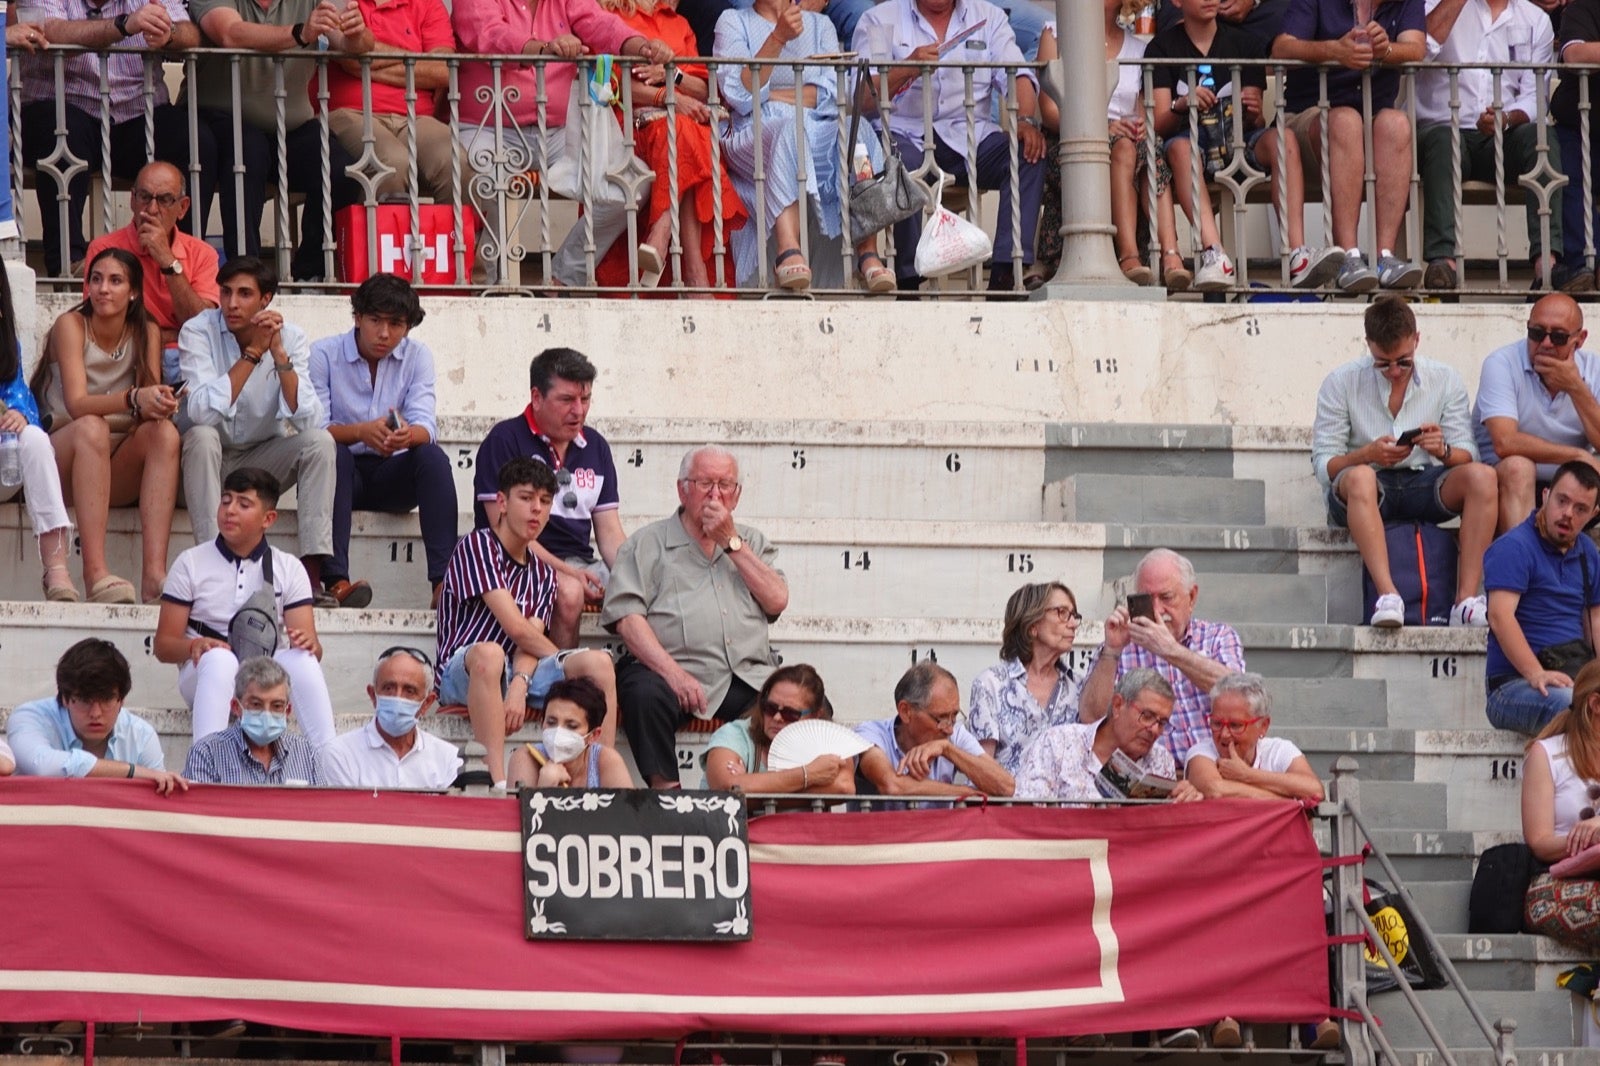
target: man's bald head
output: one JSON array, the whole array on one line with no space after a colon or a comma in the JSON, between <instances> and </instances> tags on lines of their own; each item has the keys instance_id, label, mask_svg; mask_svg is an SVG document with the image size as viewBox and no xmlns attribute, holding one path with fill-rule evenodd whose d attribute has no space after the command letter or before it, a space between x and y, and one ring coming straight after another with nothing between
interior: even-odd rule
<instances>
[{"instance_id":1,"label":"man's bald head","mask_svg":"<svg viewBox=\"0 0 1600 1066\"><path fill-rule=\"evenodd\" d=\"M1551 293L1538 300L1530 313L1529 325L1539 325L1549 328L1560 328L1566 330L1570 335L1583 329L1583 315L1580 305L1571 296L1564 293Z\"/></svg>"},{"instance_id":2,"label":"man's bald head","mask_svg":"<svg viewBox=\"0 0 1600 1066\"><path fill-rule=\"evenodd\" d=\"M163 161L154 161L143 167L136 176L136 185L157 193L167 193L180 196L185 194L185 184L182 172L173 164Z\"/></svg>"}]
</instances>

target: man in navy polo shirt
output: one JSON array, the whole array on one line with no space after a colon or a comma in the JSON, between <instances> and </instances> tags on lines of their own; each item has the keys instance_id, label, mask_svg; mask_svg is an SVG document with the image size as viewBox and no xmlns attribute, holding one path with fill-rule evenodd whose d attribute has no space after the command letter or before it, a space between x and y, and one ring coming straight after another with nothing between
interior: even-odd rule
<instances>
[{"instance_id":1,"label":"man in navy polo shirt","mask_svg":"<svg viewBox=\"0 0 1600 1066\"><path fill-rule=\"evenodd\" d=\"M1409 166L1377 166L1374 214L1378 259L1369 267L1358 245L1357 227L1364 193L1363 72L1372 69L1372 130L1374 159L1411 159L1412 133L1410 117L1394 106L1399 88L1399 65L1424 61L1426 51L1425 0L1373 0L1371 22L1356 26L1352 0L1292 0L1272 49L1272 57L1340 67L1326 72L1328 103L1328 166L1334 243L1347 253L1336 283L1344 292L1360 293L1379 287L1408 290L1422 281L1422 267L1394 255L1409 193ZM1320 70L1312 66L1289 70L1283 100L1290 128L1299 139L1302 157L1320 170L1322 158L1322 115L1318 107Z\"/></svg>"},{"instance_id":2,"label":"man in navy polo shirt","mask_svg":"<svg viewBox=\"0 0 1600 1066\"><path fill-rule=\"evenodd\" d=\"M496 520L497 473L510 458L531 457L552 468L558 485L546 526L530 549L557 573L557 597L548 635L559 648L576 647L579 622L585 603L600 603L619 547L625 539L620 518L616 470L609 445L598 431L586 426L596 368L583 354L571 348L550 348L535 357L530 366L530 401L524 412L493 427L479 448L475 466L475 528L491 528Z\"/></svg>"},{"instance_id":3,"label":"man in navy polo shirt","mask_svg":"<svg viewBox=\"0 0 1600 1066\"><path fill-rule=\"evenodd\" d=\"M1581 531L1600 505L1600 473L1585 461L1573 460L1559 467L1539 509L1492 544L1484 559L1490 633L1486 660L1487 716L1495 727L1535 735L1555 716L1570 705L1574 683L1570 672L1548 668L1539 661L1541 651L1580 639L1593 647L1593 634L1600 623L1600 551Z\"/></svg>"}]
</instances>

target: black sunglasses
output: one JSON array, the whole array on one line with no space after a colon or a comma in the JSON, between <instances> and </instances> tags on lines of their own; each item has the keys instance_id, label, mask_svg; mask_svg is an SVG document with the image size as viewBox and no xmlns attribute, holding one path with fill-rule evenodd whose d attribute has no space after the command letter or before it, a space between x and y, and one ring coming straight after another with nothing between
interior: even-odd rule
<instances>
[{"instance_id":1,"label":"black sunglasses","mask_svg":"<svg viewBox=\"0 0 1600 1066\"><path fill-rule=\"evenodd\" d=\"M380 663L397 654L404 654L431 670L433 666L431 659L420 649L410 646L396 645L383 650L377 658Z\"/></svg>"},{"instance_id":2,"label":"black sunglasses","mask_svg":"<svg viewBox=\"0 0 1600 1066\"><path fill-rule=\"evenodd\" d=\"M1529 340L1535 343L1541 343L1548 336L1552 344L1558 347L1566 345L1571 339L1573 335L1566 330L1550 329L1534 325L1528 325L1527 332Z\"/></svg>"}]
</instances>

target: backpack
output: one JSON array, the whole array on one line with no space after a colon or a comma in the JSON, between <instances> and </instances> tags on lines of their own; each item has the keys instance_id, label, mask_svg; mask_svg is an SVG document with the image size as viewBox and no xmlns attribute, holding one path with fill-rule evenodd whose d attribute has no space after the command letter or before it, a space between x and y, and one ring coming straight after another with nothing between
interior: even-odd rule
<instances>
[{"instance_id":1,"label":"backpack","mask_svg":"<svg viewBox=\"0 0 1600 1066\"><path fill-rule=\"evenodd\" d=\"M1405 605L1404 624L1408 626L1431 625L1447 625L1454 600L1457 577L1458 549L1455 534L1430 523L1408 521L1386 524L1385 535L1391 576ZM1375 608L1378 592L1368 573L1363 569L1364 619L1370 617Z\"/></svg>"},{"instance_id":2,"label":"backpack","mask_svg":"<svg viewBox=\"0 0 1600 1066\"><path fill-rule=\"evenodd\" d=\"M1468 931L1472 934L1514 934L1524 932L1524 901L1530 881L1549 866L1537 860L1526 843L1516 842L1497 845L1486 850L1480 858L1470 889Z\"/></svg>"},{"instance_id":3,"label":"backpack","mask_svg":"<svg viewBox=\"0 0 1600 1066\"><path fill-rule=\"evenodd\" d=\"M206 637L226 641L239 661L257 657L271 657L279 646L279 630L271 546L266 544L261 564L262 584L246 601L230 619L227 632L223 633L197 622L196 629Z\"/></svg>"}]
</instances>

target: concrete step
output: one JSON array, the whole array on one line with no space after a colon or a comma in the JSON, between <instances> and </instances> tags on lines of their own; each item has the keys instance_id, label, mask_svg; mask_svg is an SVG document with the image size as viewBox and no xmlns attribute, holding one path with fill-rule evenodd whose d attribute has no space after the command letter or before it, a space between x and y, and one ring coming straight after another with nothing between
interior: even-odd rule
<instances>
[{"instance_id":1,"label":"concrete step","mask_svg":"<svg viewBox=\"0 0 1600 1066\"><path fill-rule=\"evenodd\" d=\"M1295 678L1273 677L1266 680L1273 704L1271 729L1278 734L1292 728L1316 726L1326 722L1330 709L1336 709L1340 721L1351 728L1370 727L1382 728L1387 725L1388 715L1385 682L1374 679L1335 678Z\"/></svg>"},{"instance_id":2,"label":"concrete step","mask_svg":"<svg viewBox=\"0 0 1600 1066\"><path fill-rule=\"evenodd\" d=\"M1557 989L1556 979L1559 974L1591 959L1578 949L1563 945L1548 937L1524 934L1483 935L1443 934L1435 930L1440 944L1470 989L1482 991L1531 991Z\"/></svg>"},{"instance_id":3,"label":"concrete step","mask_svg":"<svg viewBox=\"0 0 1600 1066\"><path fill-rule=\"evenodd\" d=\"M1389 828L1373 827L1372 842L1383 851L1407 886L1419 883L1458 882L1470 884L1477 858L1484 850L1495 845L1521 839L1520 833L1507 831L1431 830L1416 828ZM1332 854L1326 820L1318 819L1313 824L1315 836L1324 853ZM1392 881L1375 856L1369 858L1365 866L1366 876L1384 881ZM1465 932L1465 895L1462 895L1460 924L1452 931ZM1372 825L1370 804L1363 802L1361 808L1365 819Z\"/></svg>"},{"instance_id":4,"label":"concrete step","mask_svg":"<svg viewBox=\"0 0 1600 1066\"><path fill-rule=\"evenodd\" d=\"M1361 785L1361 809L1367 825L1373 829L1400 829L1412 831L1469 830L1476 827L1452 825L1448 820L1447 786L1440 783L1363 779Z\"/></svg>"},{"instance_id":5,"label":"concrete step","mask_svg":"<svg viewBox=\"0 0 1600 1066\"><path fill-rule=\"evenodd\" d=\"M1064 479L1044 485L1044 518L1073 522L1094 521L1128 523L1194 523L1245 526L1265 525L1265 483L1258 480L1183 477L1177 476L1074 473Z\"/></svg>"},{"instance_id":6,"label":"concrete step","mask_svg":"<svg viewBox=\"0 0 1600 1066\"><path fill-rule=\"evenodd\" d=\"M1421 910L1424 918L1436 936L1467 938L1471 879L1445 881L1407 880L1406 887ZM1460 966L1461 956L1453 953L1451 957Z\"/></svg>"},{"instance_id":7,"label":"concrete step","mask_svg":"<svg viewBox=\"0 0 1600 1066\"><path fill-rule=\"evenodd\" d=\"M1478 1007L1491 1024L1500 1017L1511 1017L1517 1021L1516 1046L1571 1048L1577 1043L1577 997L1560 989L1533 991L1489 990L1473 993ZM1487 1047L1459 994L1455 990L1418 991L1422 1005L1442 1033L1450 1035L1452 1047ZM1397 991L1372 998L1373 1011L1383 1023L1385 1035L1397 1049L1432 1048L1431 1042L1404 999Z\"/></svg>"}]
</instances>

